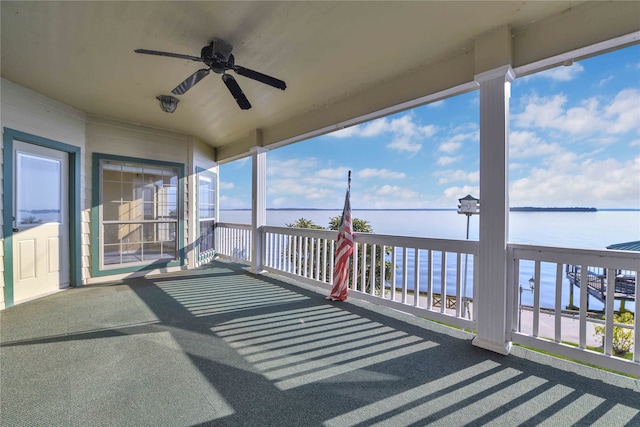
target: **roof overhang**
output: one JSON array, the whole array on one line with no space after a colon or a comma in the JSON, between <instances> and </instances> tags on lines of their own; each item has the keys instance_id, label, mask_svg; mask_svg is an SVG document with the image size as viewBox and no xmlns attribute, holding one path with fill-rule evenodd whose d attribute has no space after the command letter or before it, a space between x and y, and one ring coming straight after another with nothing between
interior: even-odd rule
<instances>
[{"instance_id":1,"label":"roof overhang","mask_svg":"<svg viewBox=\"0 0 640 427\"><path fill-rule=\"evenodd\" d=\"M637 43L640 26L639 2L526 1L330 2L126 2L44 2L2 1L1 6L2 77L93 116L147 126L190 135L216 149L217 160L222 162L245 155L255 146L276 147L476 88L475 75L509 63L520 75L627 44ZM232 43L237 64L280 78L288 84L285 92L238 75L237 80L254 107L241 111L217 74L212 73L183 95L175 113L167 114L160 109L156 96L167 93L203 65L186 60L133 53L137 47L195 55L216 36Z\"/></svg>"}]
</instances>

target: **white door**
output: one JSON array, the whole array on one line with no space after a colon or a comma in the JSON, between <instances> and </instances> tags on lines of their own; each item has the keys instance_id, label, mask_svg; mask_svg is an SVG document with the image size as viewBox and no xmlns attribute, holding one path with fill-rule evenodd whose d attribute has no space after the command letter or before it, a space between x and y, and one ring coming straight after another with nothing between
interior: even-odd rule
<instances>
[{"instance_id":1,"label":"white door","mask_svg":"<svg viewBox=\"0 0 640 427\"><path fill-rule=\"evenodd\" d=\"M14 140L13 167L14 190L13 195L13 274L14 302L17 303L48 294L69 286L70 276L69 255L68 168L68 153L23 142Z\"/></svg>"}]
</instances>

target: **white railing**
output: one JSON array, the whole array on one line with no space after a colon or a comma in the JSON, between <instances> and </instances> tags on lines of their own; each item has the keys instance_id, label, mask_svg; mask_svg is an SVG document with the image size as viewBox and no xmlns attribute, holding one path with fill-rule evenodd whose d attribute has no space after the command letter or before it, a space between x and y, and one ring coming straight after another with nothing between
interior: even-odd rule
<instances>
[{"instance_id":1,"label":"white railing","mask_svg":"<svg viewBox=\"0 0 640 427\"><path fill-rule=\"evenodd\" d=\"M420 316L470 329L475 329L475 317L472 310L474 273L473 262L478 246L478 242L393 236L354 232L355 245L349 287L358 297ZM264 230L265 236L265 255L264 268L271 272L329 288L333 278L334 249L337 232L333 231L266 226Z\"/></svg>"},{"instance_id":2,"label":"white railing","mask_svg":"<svg viewBox=\"0 0 640 427\"><path fill-rule=\"evenodd\" d=\"M585 250L514 244L509 244L510 281L515 296L512 317L512 342L517 343L568 357L638 377L640 373L640 352L632 348L634 360L626 360L615 355L616 346L614 328L630 334L635 345L640 341L640 329L636 315L632 324L614 323L614 313L623 308L634 313L639 311L637 285L632 295L616 293L616 279L619 287L627 285L620 280L622 276L631 282L637 283L640 267L640 252ZM525 307L522 302L523 290L528 290L529 278L533 278L532 298L533 303ZM596 334L596 328L604 328L604 339L600 339L601 334ZM578 282L572 281L568 273L577 278ZM625 301L615 299L622 296Z\"/></svg>"},{"instance_id":3,"label":"white railing","mask_svg":"<svg viewBox=\"0 0 640 427\"><path fill-rule=\"evenodd\" d=\"M507 253L509 307L506 315L510 323L511 336L506 338L517 344L524 345L635 376L640 378L640 353L633 348L633 361L616 356L615 331L630 331L634 344L640 341L640 328L636 319L630 324L615 323L613 313L620 311L620 293L616 293L616 276L622 275L636 283L640 268L640 252L586 250L515 244L508 244ZM474 261L478 253L478 241L450 240L354 233L355 245L349 286L350 296L472 331L476 330L476 316L473 307L479 288ZM268 271L329 290L333 279L334 255L337 232L333 231L284 227L264 226L263 231L263 258L261 267ZM245 264L251 264L252 230L248 224L217 223L216 228L216 246L218 255ZM634 313L639 309L637 285L632 296L627 293L623 308ZM581 278L581 283L588 283L592 278L591 294L600 296L601 302L590 295L590 286L573 286L568 276L569 271ZM597 327L604 330L603 344L595 332Z\"/></svg>"},{"instance_id":4,"label":"white railing","mask_svg":"<svg viewBox=\"0 0 640 427\"><path fill-rule=\"evenodd\" d=\"M217 255L222 256L233 261L247 264L251 262L251 256L252 234L251 225L247 224L229 223L215 223L215 237L216 241L215 246Z\"/></svg>"}]
</instances>

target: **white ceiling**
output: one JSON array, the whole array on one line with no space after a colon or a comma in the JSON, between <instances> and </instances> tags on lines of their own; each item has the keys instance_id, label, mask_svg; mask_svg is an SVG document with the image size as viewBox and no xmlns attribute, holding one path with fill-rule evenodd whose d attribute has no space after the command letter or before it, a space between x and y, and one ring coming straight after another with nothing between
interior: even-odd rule
<instances>
[{"instance_id":1,"label":"white ceiling","mask_svg":"<svg viewBox=\"0 0 640 427\"><path fill-rule=\"evenodd\" d=\"M490 30L508 24L526 46L545 46L544 51L527 56L521 49L514 52L514 59L523 63L567 46L576 48L587 42L598 42L614 33L574 30L583 40L572 41L570 35L559 40L528 41L543 23L559 29L558 21L603 15L604 6L574 1L518 1L326 2L312 1L290 2L188 2L184 1L70 2L1 2L2 77L91 115L192 135L225 153L236 153L228 148L259 129L265 137L265 145L324 127L329 119L337 123L414 98L428 95L422 87L409 94L394 94L390 84L410 74L462 55L473 55L474 39ZM162 113L155 96L166 94L202 65L193 61L133 53L136 48L166 51L196 56L215 36L231 42L237 64L285 80L288 89L282 91L241 76L235 76L254 108L241 111L217 74L212 73L182 96L175 114ZM612 22L629 11L628 6L615 13ZM593 27L610 28L613 24L597 22ZM337 108L350 99L354 101L349 108ZM377 99L372 105L362 105L366 99ZM628 22L616 31L628 32ZM375 94L375 98L358 97L366 93ZM474 77L472 68L463 75Z\"/></svg>"}]
</instances>

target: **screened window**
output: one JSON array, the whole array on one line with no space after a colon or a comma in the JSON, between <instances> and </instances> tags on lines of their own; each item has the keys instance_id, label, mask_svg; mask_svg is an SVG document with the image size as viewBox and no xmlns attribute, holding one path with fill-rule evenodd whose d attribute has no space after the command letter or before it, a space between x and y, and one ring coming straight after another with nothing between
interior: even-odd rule
<instances>
[{"instance_id":1,"label":"screened window","mask_svg":"<svg viewBox=\"0 0 640 427\"><path fill-rule=\"evenodd\" d=\"M197 174L198 180L198 213L199 235L199 261L214 256L215 242L214 234L216 199L216 175L210 171L202 170L198 170Z\"/></svg>"},{"instance_id":2,"label":"screened window","mask_svg":"<svg viewBox=\"0 0 640 427\"><path fill-rule=\"evenodd\" d=\"M160 262L168 262L179 259L178 247L179 191L178 193L179 171L176 167L101 159L100 164L101 179L100 183L101 215L101 263L104 268L114 268L132 265Z\"/></svg>"}]
</instances>

